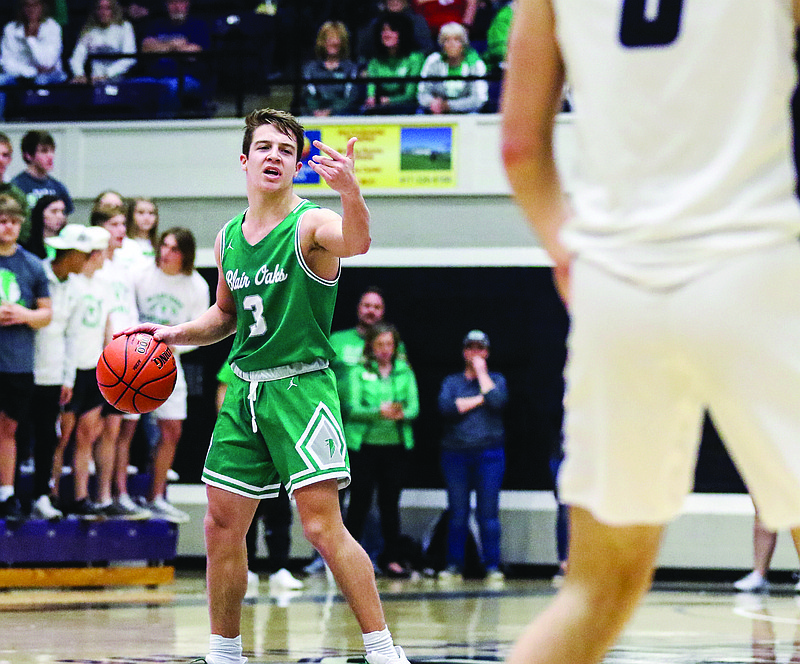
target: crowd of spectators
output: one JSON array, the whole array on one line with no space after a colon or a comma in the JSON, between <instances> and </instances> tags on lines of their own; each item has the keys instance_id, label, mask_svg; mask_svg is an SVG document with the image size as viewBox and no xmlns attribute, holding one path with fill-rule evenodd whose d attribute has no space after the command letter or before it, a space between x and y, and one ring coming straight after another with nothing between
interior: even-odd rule
<instances>
[{"instance_id":1,"label":"crowd of spectators","mask_svg":"<svg viewBox=\"0 0 800 664\"><path fill-rule=\"evenodd\" d=\"M79 85L151 86L158 117L172 117L188 109L213 111L213 97L220 91L264 92L274 81L295 82L294 112L312 115L371 113L426 113L492 110L485 81L419 83L419 77L482 77L502 69L503 43L510 20L509 0L386 0L354 1L310 0L302 2L287 0L140 0L16 0L0 10L2 37L0 44L0 116L17 103L20 90L65 84L62 100L69 100L70 83L76 100ZM458 31L460 54L449 56L444 44ZM408 83L374 81L383 77L412 77Z\"/></svg>"}]
</instances>

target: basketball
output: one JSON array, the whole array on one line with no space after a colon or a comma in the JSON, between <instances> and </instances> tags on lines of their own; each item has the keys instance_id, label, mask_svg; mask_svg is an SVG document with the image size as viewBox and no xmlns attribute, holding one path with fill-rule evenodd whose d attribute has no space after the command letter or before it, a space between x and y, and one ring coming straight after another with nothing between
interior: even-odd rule
<instances>
[{"instance_id":1,"label":"basketball","mask_svg":"<svg viewBox=\"0 0 800 664\"><path fill-rule=\"evenodd\" d=\"M161 341L156 341L151 334L141 333L117 337L106 346L97 364L96 375L100 391L108 403L121 411L128 413L146 413L155 409L167 400L175 387L177 376L176 362L171 349Z\"/></svg>"}]
</instances>

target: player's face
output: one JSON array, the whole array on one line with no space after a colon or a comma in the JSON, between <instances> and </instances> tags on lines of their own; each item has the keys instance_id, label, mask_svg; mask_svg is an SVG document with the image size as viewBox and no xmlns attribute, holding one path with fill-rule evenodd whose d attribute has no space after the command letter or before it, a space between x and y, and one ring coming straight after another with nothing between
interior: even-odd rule
<instances>
[{"instance_id":1,"label":"player's face","mask_svg":"<svg viewBox=\"0 0 800 664\"><path fill-rule=\"evenodd\" d=\"M8 214L0 214L0 246L8 247L17 243L21 231L22 219L16 216Z\"/></svg>"},{"instance_id":2,"label":"player's face","mask_svg":"<svg viewBox=\"0 0 800 664\"><path fill-rule=\"evenodd\" d=\"M104 223L103 227L109 232L111 236L109 244L109 248L116 249L121 247L126 234L125 216L122 213L111 218Z\"/></svg>"},{"instance_id":3,"label":"player's face","mask_svg":"<svg viewBox=\"0 0 800 664\"><path fill-rule=\"evenodd\" d=\"M162 271L169 275L176 275L181 272L183 265L183 256L178 246L176 239L174 235L166 235L163 240L159 248L159 266Z\"/></svg>"},{"instance_id":4,"label":"player's face","mask_svg":"<svg viewBox=\"0 0 800 664\"><path fill-rule=\"evenodd\" d=\"M157 218L155 205L149 201L137 201L133 211L133 220L136 227L145 234L153 228L156 223Z\"/></svg>"},{"instance_id":5,"label":"player's face","mask_svg":"<svg viewBox=\"0 0 800 664\"><path fill-rule=\"evenodd\" d=\"M12 146L8 144L0 143L0 181L2 181L4 175L7 169L11 162L13 155L13 151Z\"/></svg>"},{"instance_id":6,"label":"player's face","mask_svg":"<svg viewBox=\"0 0 800 664\"><path fill-rule=\"evenodd\" d=\"M66 222L65 205L64 201L59 200L51 202L43 211L43 218L45 230L51 235L56 235L62 229Z\"/></svg>"},{"instance_id":7,"label":"player's face","mask_svg":"<svg viewBox=\"0 0 800 664\"><path fill-rule=\"evenodd\" d=\"M37 147L31 163L37 170L44 174L48 173L53 169L55 150L52 146L45 146L41 145Z\"/></svg>"},{"instance_id":8,"label":"player's face","mask_svg":"<svg viewBox=\"0 0 800 664\"><path fill-rule=\"evenodd\" d=\"M385 305L382 297L376 293L365 293L360 300L357 309L357 317L360 324L371 326L382 320L385 312Z\"/></svg>"},{"instance_id":9,"label":"player's face","mask_svg":"<svg viewBox=\"0 0 800 664\"><path fill-rule=\"evenodd\" d=\"M247 174L248 186L258 190L270 191L290 187L295 176L299 171L301 164L297 159L297 145L294 137L286 135L272 125L266 124L258 127L254 132L248 155L241 155L242 168Z\"/></svg>"},{"instance_id":10,"label":"player's face","mask_svg":"<svg viewBox=\"0 0 800 664\"><path fill-rule=\"evenodd\" d=\"M394 335L390 332L383 332L374 338L372 345L373 354L378 363L387 363L391 361L395 351Z\"/></svg>"}]
</instances>

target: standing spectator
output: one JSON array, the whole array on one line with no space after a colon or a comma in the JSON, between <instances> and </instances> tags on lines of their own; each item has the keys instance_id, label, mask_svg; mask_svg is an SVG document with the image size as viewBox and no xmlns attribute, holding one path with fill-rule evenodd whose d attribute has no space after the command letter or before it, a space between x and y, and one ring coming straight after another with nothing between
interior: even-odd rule
<instances>
[{"instance_id":1,"label":"standing spectator","mask_svg":"<svg viewBox=\"0 0 800 664\"><path fill-rule=\"evenodd\" d=\"M320 117L335 115L348 115L357 111L358 89L353 82L358 74L358 68L350 59L349 33L343 22L326 22L321 26L317 36L315 51L316 58L304 64L302 75L304 80L324 78L334 79L341 82L328 84L317 81L307 83L303 90L302 114Z\"/></svg>"},{"instance_id":2,"label":"standing spectator","mask_svg":"<svg viewBox=\"0 0 800 664\"><path fill-rule=\"evenodd\" d=\"M420 75L424 58L421 52L412 50L413 44L410 21L405 15L385 12L379 17L373 37L376 47L376 56L369 61L365 74L369 79L403 77L416 77ZM417 108L417 85L416 81L404 82L382 82L374 80L367 85L367 97L363 106L363 112L369 114L414 114Z\"/></svg>"},{"instance_id":3,"label":"standing spectator","mask_svg":"<svg viewBox=\"0 0 800 664\"><path fill-rule=\"evenodd\" d=\"M143 53L163 54L163 57L145 67L147 77L158 79L164 87L165 93L161 100L161 110L167 115L172 115L179 110L184 100L197 103L203 101L206 93L204 81L207 77L207 64L194 58L187 58L185 54L206 52L210 46L210 28L204 20L190 15L190 0L166 0L167 18L154 18L146 24L142 36L141 49ZM183 98L179 95L182 88ZM174 54L180 57L169 57Z\"/></svg>"},{"instance_id":4,"label":"standing spectator","mask_svg":"<svg viewBox=\"0 0 800 664\"><path fill-rule=\"evenodd\" d=\"M56 147L54 139L49 132L42 130L32 130L25 133L21 141L21 153L26 165L26 169L17 174L10 182L16 186L26 195L28 209L32 209L40 197L49 194L61 198L66 204L65 212L68 216L74 212L74 205L71 197L66 187L58 180L50 175L54 167L54 160Z\"/></svg>"},{"instance_id":5,"label":"standing spectator","mask_svg":"<svg viewBox=\"0 0 800 664\"><path fill-rule=\"evenodd\" d=\"M131 199L127 207L126 220L127 238L135 242L145 257L155 259L158 237L159 214L157 204L150 198L136 197Z\"/></svg>"},{"instance_id":6,"label":"standing spectator","mask_svg":"<svg viewBox=\"0 0 800 664\"><path fill-rule=\"evenodd\" d=\"M48 278L53 312L50 324L38 330L35 337L34 372L34 401L37 405L37 416L32 418L34 467L31 517L37 519L59 519L64 514L51 503L49 484L53 468L54 453L58 445L57 429L60 409L71 401L75 378L74 348L68 342L68 327L78 308L79 298L76 280L68 277L82 271L93 249L92 235L83 225L71 224L64 227L57 236L47 238L46 243L55 250L55 256L43 263Z\"/></svg>"},{"instance_id":7,"label":"standing spectator","mask_svg":"<svg viewBox=\"0 0 800 664\"><path fill-rule=\"evenodd\" d=\"M291 540L292 511L287 492L283 485L278 495L273 499L260 501L246 537L246 543L248 563L248 588L246 596L257 595L259 577L253 570L253 563L256 557L258 526L259 521L263 526L265 541L269 555L268 565L270 586L272 590L298 590L304 587L303 582L295 578L288 569ZM217 375L218 385L216 396L217 413L221 410L228 384L235 379L235 375L226 360L221 367Z\"/></svg>"},{"instance_id":8,"label":"standing spectator","mask_svg":"<svg viewBox=\"0 0 800 664\"><path fill-rule=\"evenodd\" d=\"M400 525L399 502L403 484L407 451L413 449L414 442L411 422L419 415L419 405L417 383L412 369L398 354L400 339L395 326L379 321L367 331L364 346L364 364L350 372L345 433L348 444L353 479L350 502L345 523L352 535L360 540L372 502L373 494L377 488L378 505L384 548L378 564L387 576L399 578L408 577L409 571L403 566L400 548Z\"/></svg>"},{"instance_id":9,"label":"standing spectator","mask_svg":"<svg viewBox=\"0 0 800 664\"><path fill-rule=\"evenodd\" d=\"M413 39L412 50L422 52L425 56L434 51L435 43L428 25L424 18L410 8L409 0L386 0L384 6L385 12L405 15L411 23ZM368 24L361 29L358 34L357 55L360 62L366 62L377 55L374 33L379 28L380 15L371 19Z\"/></svg>"},{"instance_id":10,"label":"standing spectator","mask_svg":"<svg viewBox=\"0 0 800 664\"><path fill-rule=\"evenodd\" d=\"M137 305L141 319L164 325L177 325L194 319L208 309L210 300L208 284L194 268L196 245L193 234L185 228L176 227L168 230L161 235L155 262L138 273L134 279ZM188 390L180 358L182 353L193 350L193 346L182 345L173 349L177 370L177 383L168 400L151 413L158 423L160 438L153 456L152 483L148 498L148 508L154 516L176 523L187 522L189 517L166 500L167 474L173 463L187 413Z\"/></svg>"},{"instance_id":11,"label":"standing spectator","mask_svg":"<svg viewBox=\"0 0 800 664\"><path fill-rule=\"evenodd\" d=\"M65 226L67 221L65 211L66 205L63 199L48 194L39 199L31 212L31 231L29 239L23 245L26 249L41 259L54 258L56 250L53 245L47 244L47 239L56 237Z\"/></svg>"},{"instance_id":12,"label":"standing spectator","mask_svg":"<svg viewBox=\"0 0 800 664\"><path fill-rule=\"evenodd\" d=\"M13 158L13 146L9 137L4 133L0 132L0 194L7 194L11 196L19 202L24 212L25 217L23 223L18 242L22 244L26 242L30 234L29 208L26 195L19 187L10 182L5 182L5 173ZM0 119L3 115L0 111Z\"/></svg>"},{"instance_id":13,"label":"standing spectator","mask_svg":"<svg viewBox=\"0 0 800 664\"><path fill-rule=\"evenodd\" d=\"M6 85L18 82L18 79L30 79L37 85L45 85L62 82L67 79L61 64L62 47L62 28L50 15L48 3L44 0L17 0L16 19L5 25L0 43L0 66L3 72L0 76L0 85Z\"/></svg>"},{"instance_id":14,"label":"standing spectator","mask_svg":"<svg viewBox=\"0 0 800 664\"><path fill-rule=\"evenodd\" d=\"M464 568L470 506L470 494L474 490L476 494L476 517L479 528L482 552L488 581L500 581L504 578L501 570L499 498L505 466L505 432L502 415L508 400L506 381L502 374L488 371L487 361L490 347L488 335L479 330L472 330L463 338L464 371L447 376L443 381L438 399L439 409L444 419L445 428L442 441L441 466L447 490L449 520L447 558L447 567L439 575L439 579L446 581L460 578Z\"/></svg>"},{"instance_id":15,"label":"standing spectator","mask_svg":"<svg viewBox=\"0 0 800 664\"><path fill-rule=\"evenodd\" d=\"M504 69L505 65L508 43L516 0L512 1L500 8L490 23L487 33L487 47L483 58L490 69Z\"/></svg>"},{"instance_id":16,"label":"standing spectator","mask_svg":"<svg viewBox=\"0 0 800 664\"><path fill-rule=\"evenodd\" d=\"M15 436L19 422L28 418L33 394L34 346L35 331L47 325L52 317L52 313L47 276L40 260L25 250L17 243L24 215L21 205L9 195L3 193L0 197L0 519L16 521L22 518L20 503L15 493L16 449Z\"/></svg>"},{"instance_id":17,"label":"standing spectator","mask_svg":"<svg viewBox=\"0 0 800 664\"><path fill-rule=\"evenodd\" d=\"M413 9L425 19L433 36L438 36L443 25L452 22L461 23L468 31L472 26L476 17L478 9L479 0L413 0Z\"/></svg>"},{"instance_id":18,"label":"standing spectator","mask_svg":"<svg viewBox=\"0 0 800 664\"><path fill-rule=\"evenodd\" d=\"M113 59L109 60L93 59L91 67L87 72L87 57L106 53L115 54L135 54L137 49L136 39L132 25L124 19L123 11L117 0L97 0L93 10L83 27L69 62L73 77L73 82L80 83L117 79L124 76L135 63L135 59Z\"/></svg>"},{"instance_id":19,"label":"standing spectator","mask_svg":"<svg viewBox=\"0 0 800 664\"><path fill-rule=\"evenodd\" d=\"M472 76L486 76L487 71L486 66L480 57L470 45L466 30L460 23L447 23L441 28L438 39L441 50L428 56L422 68L421 77L454 77L449 80L438 82L420 82L418 89L418 102L423 111L434 114L479 112L488 100L488 84L486 80L458 80L457 77Z\"/></svg>"}]
</instances>

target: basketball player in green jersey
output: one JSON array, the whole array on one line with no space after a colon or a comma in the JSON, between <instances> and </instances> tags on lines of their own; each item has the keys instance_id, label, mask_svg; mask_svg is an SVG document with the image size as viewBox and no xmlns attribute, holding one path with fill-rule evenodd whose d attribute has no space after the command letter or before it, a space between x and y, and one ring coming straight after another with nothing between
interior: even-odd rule
<instances>
[{"instance_id":1,"label":"basketball player in green jersey","mask_svg":"<svg viewBox=\"0 0 800 664\"><path fill-rule=\"evenodd\" d=\"M370 216L354 172L354 137L349 140L344 155L315 140L319 152L310 165L341 198L343 216L297 197L292 182L301 167L304 139L303 127L288 113L266 109L248 115L240 160L246 178L248 209L224 226L215 240L215 254L219 272L216 301L200 318L170 328L148 323L127 329L123 334L146 331L168 344L207 345L236 333L229 361L236 377L229 387L216 424L203 473L208 500L205 528L211 636L207 664L243 664L240 630L241 603L246 591L247 564L245 538L259 499L276 496L282 482L295 501L306 537L325 559L363 632L367 664L408 664L402 649L395 646L385 621L369 557L343 525L337 493L350 479L335 379L327 363L335 356L328 341L341 259L368 251Z\"/></svg>"}]
</instances>

